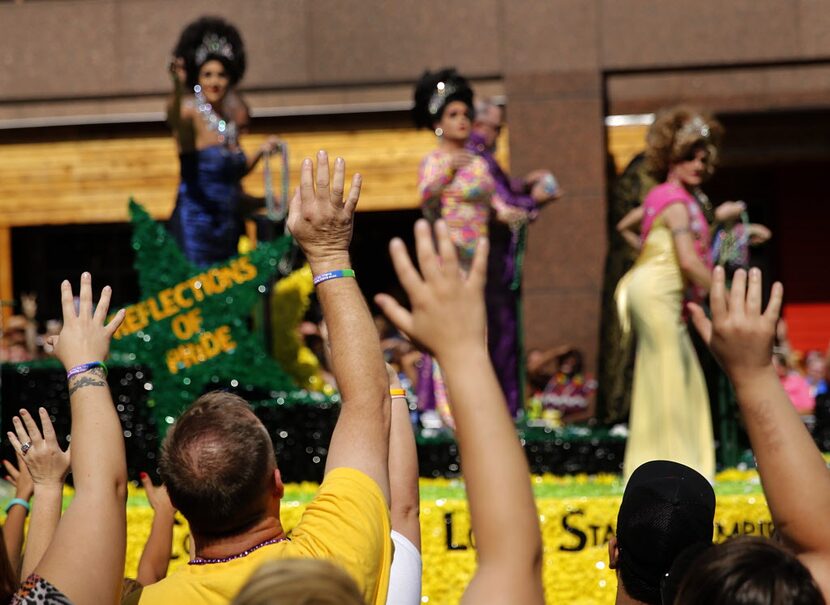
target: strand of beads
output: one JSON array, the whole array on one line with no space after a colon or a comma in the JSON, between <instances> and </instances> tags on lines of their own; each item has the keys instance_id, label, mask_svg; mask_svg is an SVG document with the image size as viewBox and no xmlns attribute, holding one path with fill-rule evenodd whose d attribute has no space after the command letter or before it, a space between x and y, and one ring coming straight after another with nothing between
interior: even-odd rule
<instances>
[{"instance_id":1,"label":"strand of beads","mask_svg":"<svg viewBox=\"0 0 830 605\"><path fill-rule=\"evenodd\" d=\"M201 85L194 85L194 93L197 103L197 108L208 129L217 133L220 143L226 144L230 146L236 146L238 141L238 134L236 124L232 121L226 120L215 111L212 106L207 100L202 90Z\"/></svg>"}]
</instances>

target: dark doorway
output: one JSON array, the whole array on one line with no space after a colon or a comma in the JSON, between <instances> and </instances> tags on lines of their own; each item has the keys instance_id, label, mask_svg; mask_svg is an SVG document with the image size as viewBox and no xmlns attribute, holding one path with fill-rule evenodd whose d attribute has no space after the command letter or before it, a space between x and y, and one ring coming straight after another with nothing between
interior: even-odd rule
<instances>
[{"instance_id":1,"label":"dark doorway","mask_svg":"<svg viewBox=\"0 0 830 605\"><path fill-rule=\"evenodd\" d=\"M752 264L761 267L765 274L768 289L773 280L781 280L785 286L784 316L789 326L789 336L794 348L804 351L816 348L825 351L830 341L830 281L825 278L830 252L830 205L827 200L827 175L830 171L830 113L823 111L799 111L720 116L727 130L720 168L706 189L714 204L729 199L747 201L750 221L766 224L773 232L773 239L767 244L752 251Z\"/></svg>"},{"instance_id":2,"label":"dark doorway","mask_svg":"<svg viewBox=\"0 0 830 605\"><path fill-rule=\"evenodd\" d=\"M61 317L59 286L63 279L69 278L76 282L81 272L86 270L92 273L96 289L108 284L113 288L112 308L118 308L139 300L140 296L131 243L132 229L129 223L45 226L17 228L12 229L12 244L14 287L14 297L18 301L22 292L35 292L38 297L38 321L42 323L49 319ZM379 292L386 292L403 299L388 252L388 243L394 237L401 237L412 248L412 227L421 212L414 210L406 211L370 212L358 213L355 222L352 256L359 283L371 306L372 297Z\"/></svg>"},{"instance_id":3,"label":"dark doorway","mask_svg":"<svg viewBox=\"0 0 830 605\"><path fill-rule=\"evenodd\" d=\"M420 210L368 212L358 214L356 219L352 249L352 259L360 286L372 309L377 311L371 299L375 294L383 292L394 296L401 301L405 301L405 296L397 280L388 250L389 241L395 237L402 238L411 252L414 247L413 226L416 220L422 216Z\"/></svg>"},{"instance_id":4,"label":"dark doorway","mask_svg":"<svg viewBox=\"0 0 830 605\"><path fill-rule=\"evenodd\" d=\"M76 291L81 272L88 271L92 273L96 292L106 284L113 288L112 308L117 308L136 301L139 297L137 274L133 268L134 256L131 244L131 226L127 223L110 224L45 226L13 228L12 233L12 256L14 283L14 297L18 301L22 292L35 292L38 298L38 309L37 320L41 322L62 316L59 293L60 282L67 278L72 280Z\"/></svg>"}]
</instances>

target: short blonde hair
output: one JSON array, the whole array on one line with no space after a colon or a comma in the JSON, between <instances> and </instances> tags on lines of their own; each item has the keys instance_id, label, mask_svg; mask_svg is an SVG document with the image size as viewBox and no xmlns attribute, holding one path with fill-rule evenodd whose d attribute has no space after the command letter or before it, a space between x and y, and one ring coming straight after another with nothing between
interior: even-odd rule
<instances>
[{"instance_id":1,"label":"short blonde hair","mask_svg":"<svg viewBox=\"0 0 830 605\"><path fill-rule=\"evenodd\" d=\"M312 559L284 559L263 564L249 579L233 601L231 605L366 605L354 580L341 568L326 560Z\"/></svg>"},{"instance_id":2,"label":"short blonde hair","mask_svg":"<svg viewBox=\"0 0 830 605\"><path fill-rule=\"evenodd\" d=\"M723 126L710 114L692 107L682 105L662 110L658 113L646 136L647 147L646 160L649 171L661 182L665 180L671 164L681 161L691 152L696 149L704 149L707 153L707 177L712 175L717 160L718 150L723 133Z\"/></svg>"}]
</instances>

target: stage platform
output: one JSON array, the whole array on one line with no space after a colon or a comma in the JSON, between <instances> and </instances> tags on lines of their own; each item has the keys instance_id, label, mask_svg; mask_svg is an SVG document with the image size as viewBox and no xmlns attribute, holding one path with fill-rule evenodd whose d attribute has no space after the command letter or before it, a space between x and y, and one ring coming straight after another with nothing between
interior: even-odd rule
<instances>
[{"instance_id":1,"label":"stage platform","mask_svg":"<svg viewBox=\"0 0 830 605\"><path fill-rule=\"evenodd\" d=\"M215 388L233 390L251 402L272 436L283 478L288 482L321 481L329 439L337 417L338 399L319 396L315 402L296 403L290 393L264 392L217 382ZM520 422L516 425L533 473L563 475L581 472L593 474L620 472L626 437L608 428L567 427L558 429L526 425ZM160 426L172 422L172 418L158 418L153 409L152 377L147 367L111 362L108 380L123 428L130 477L135 479L141 471L155 476ZM57 433L64 444L69 427L68 402L65 375L57 360L45 360L29 363L3 365L0 404L2 411L2 427L11 427L11 419L22 407L34 412L38 406L45 406L54 420ZM424 477L455 477L459 475L459 458L456 444L450 432L418 429L417 438L420 473ZM8 458L13 454L8 443L3 442L3 455Z\"/></svg>"}]
</instances>

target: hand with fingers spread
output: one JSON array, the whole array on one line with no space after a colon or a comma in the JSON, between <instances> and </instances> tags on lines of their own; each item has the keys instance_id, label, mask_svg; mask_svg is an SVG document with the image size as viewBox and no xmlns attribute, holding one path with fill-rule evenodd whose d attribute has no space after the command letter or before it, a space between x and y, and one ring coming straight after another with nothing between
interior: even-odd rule
<instances>
[{"instance_id":1,"label":"hand with fingers spread","mask_svg":"<svg viewBox=\"0 0 830 605\"><path fill-rule=\"evenodd\" d=\"M335 268L342 269L337 263L348 262L348 252L352 235L354 211L360 195L361 179L359 174L354 174L349 194L344 200L345 161L338 157L335 161L333 174L330 178L328 154L324 151L319 151L317 159L317 172L315 177L311 159L304 159L301 170L301 183L290 203L287 227L303 250L315 274Z\"/></svg>"},{"instance_id":2,"label":"hand with fingers spread","mask_svg":"<svg viewBox=\"0 0 830 605\"><path fill-rule=\"evenodd\" d=\"M779 283L774 284L767 309L762 311L761 272L755 267L748 273L742 269L738 270L733 277L731 292L726 292L725 273L721 266L714 270L710 301L712 320L708 319L699 305L691 303L690 308L694 324L704 340L733 382L749 379L759 372L772 370L772 349L776 333L776 326L781 308L784 287Z\"/></svg>"},{"instance_id":3,"label":"hand with fingers spread","mask_svg":"<svg viewBox=\"0 0 830 605\"><path fill-rule=\"evenodd\" d=\"M387 295L379 295L375 300L396 327L433 352L439 361L452 402L457 429L456 433L471 515L471 527L476 536L478 568L462 599L461 603L544 603L541 579L542 543L526 458L520 445L486 347L484 288L488 247L487 238L480 238L467 277L460 270L456 251L445 222L437 221L435 225L436 250L429 225L421 219L415 226L416 250L420 267L420 274L415 268L402 242L396 239L390 243L390 252L397 275L410 300L412 308L409 312ZM505 493L512 494L509 499L492 498L493 479ZM503 531L509 524L511 531Z\"/></svg>"},{"instance_id":4,"label":"hand with fingers spread","mask_svg":"<svg viewBox=\"0 0 830 605\"><path fill-rule=\"evenodd\" d=\"M48 343L53 349L56 356L68 370L81 364L103 360L107 357L111 338L124 319L124 310L119 310L109 323L105 323L112 292L109 286L104 286L97 306L93 309L91 278L90 273L83 273L80 294L80 305L77 313L75 309L72 288L69 280L64 280L61 285L61 299L64 317L62 330L57 337L50 337Z\"/></svg>"},{"instance_id":5,"label":"hand with fingers spread","mask_svg":"<svg viewBox=\"0 0 830 605\"><path fill-rule=\"evenodd\" d=\"M7 473L5 479L10 483L15 486L15 497L28 501L34 492L34 483L30 472L17 448L15 446L17 462L16 468L9 460L2 461ZM11 440L13 433L9 432L8 434Z\"/></svg>"},{"instance_id":6,"label":"hand with fingers spread","mask_svg":"<svg viewBox=\"0 0 830 605\"><path fill-rule=\"evenodd\" d=\"M55 432L47 411L42 407L38 410L42 427L42 434L34 420L27 410L21 408L19 416L13 417L14 432L7 433L15 450L26 466L33 482L36 494L38 486L53 486L62 487L70 468L70 450L62 451L57 441ZM26 444L29 446L23 451Z\"/></svg>"},{"instance_id":7,"label":"hand with fingers spread","mask_svg":"<svg viewBox=\"0 0 830 605\"><path fill-rule=\"evenodd\" d=\"M402 241L396 238L390 242L390 252L396 272L410 299L412 310L408 311L386 294L376 296L375 301L394 324L411 338L433 353L439 360L454 351L471 345L485 349L485 328L486 316L483 293L486 276L488 245L486 238L480 238L469 274L465 277L460 269L457 254L446 224L442 219L435 223L435 235L438 251L433 244L432 230L426 220L419 220L415 227L416 249L420 270L416 270Z\"/></svg>"},{"instance_id":8,"label":"hand with fingers spread","mask_svg":"<svg viewBox=\"0 0 830 605\"><path fill-rule=\"evenodd\" d=\"M825 461L783 388L772 364L772 349L783 296L782 284L774 283L766 310L762 309L761 272L754 267L748 274L738 269L733 278L731 291L726 291L724 270L718 266L713 273L710 301L712 320L708 320L699 305L690 305L693 323L732 381L750 442L773 523L782 540L808 569L826 599L830 601L830 525L827 512L830 508L830 478Z\"/></svg>"},{"instance_id":9,"label":"hand with fingers spread","mask_svg":"<svg viewBox=\"0 0 830 605\"><path fill-rule=\"evenodd\" d=\"M35 498L30 525L29 537L21 571L21 579L25 579L34 569L48 547L60 518L63 484L70 467L70 454L68 449L64 452L59 447L53 426L45 408L41 407L38 412L41 420L42 432L27 410L21 408L19 416L13 417L14 432L7 433L12 445L31 475Z\"/></svg>"},{"instance_id":10,"label":"hand with fingers spread","mask_svg":"<svg viewBox=\"0 0 830 605\"><path fill-rule=\"evenodd\" d=\"M111 337L123 320L124 310L117 312L110 322L106 322L111 293L109 286L104 288L97 306L93 305L92 277L88 272L81 276L78 310L74 306L72 286L66 280L61 285L63 327L58 337L51 340L58 358L70 374L67 379L71 412L72 455L75 495L65 514L61 516L62 485L56 481L36 482L34 503L22 574L30 577L38 589L48 589L78 605L118 602L122 584L126 543L126 522L127 472L122 429L100 364L108 354ZM43 433L27 413L15 424L17 449L23 451L21 439L32 439L26 453L38 462L36 479L65 476L68 455L57 448L54 432L44 410L40 411ZM29 464L34 474L36 465Z\"/></svg>"},{"instance_id":11,"label":"hand with fingers spread","mask_svg":"<svg viewBox=\"0 0 830 605\"><path fill-rule=\"evenodd\" d=\"M16 452L17 462L17 467L6 459L2 460L7 473L5 479L15 487L15 496L7 506L6 512L7 514L2 533L3 542L0 547L5 548L12 569L16 571L20 567L21 553L24 540L24 527L30 508L23 503L28 503L34 492L34 484L30 473L20 454Z\"/></svg>"}]
</instances>

